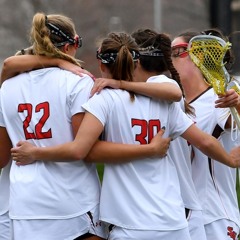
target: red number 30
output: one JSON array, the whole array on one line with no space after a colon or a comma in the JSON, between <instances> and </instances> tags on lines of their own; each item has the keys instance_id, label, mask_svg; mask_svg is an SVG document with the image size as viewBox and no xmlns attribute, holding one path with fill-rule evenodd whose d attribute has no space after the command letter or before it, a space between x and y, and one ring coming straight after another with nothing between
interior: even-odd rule
<instances>
[{"instance_id":1,"label":"red number 30","mask_svg":"<svg viewBox=\"0 0 240 240\"><path fill-rule=\"evenodd\" d=\"M136 134L136 136L135 140L139 142L141 143L139 144L148 144L154 136L154 128L156 128L156 132L158 132L160 130L161 126L160 120L158 119L153 120L149 120L149 122L148 122L145 120L136 119L132 119L132 127L136 126L140 126L141 130L139 134ZM145 138L149 137L148 138L148 139Z\"/></svg>"},{"instance_id":2,"label":"red number 30","mask_svg":"<svg viewBox=\"0 0 240 240\"><path fill-rule=\"evenodd\" d=\"M23 122L23 128L26 140L27 139L43 139L50 138L52 137L52 133L50 128L48 131L44 132L42 130L43 127L50 115L49 104L48 102L44 102L39 104L35 107L35 111L36 113L41 111L41 109L43 113L42 116L38 122L35 126L35 132L30 132L29 133L28 128L32 119L33 106L29 103L21 104L18 105L18 112L22 112L26 111L27 113L27 115L24 121Z\"/></svg>"}]
</instances>

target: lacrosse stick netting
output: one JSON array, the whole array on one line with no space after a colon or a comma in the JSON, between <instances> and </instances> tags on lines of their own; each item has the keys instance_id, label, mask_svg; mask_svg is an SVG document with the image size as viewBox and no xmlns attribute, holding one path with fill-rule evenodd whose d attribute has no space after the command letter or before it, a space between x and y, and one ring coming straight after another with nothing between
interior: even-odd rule
<instances>
[{"instance_id":1,"label":"lacrosse stick netting","mask_svg":"<svg viewBox=\"0 0 240 240\"><path fill-rule=\"evenodd\" d=\"M231 89L228 86L230 82L230 76L225 67L223 60L226 53L231 47L231 43L227 42L220 38L215 36L209 35L200 35L192 38L189 43L188 50L190 56L192 60L201 71L204 76L206 81L209 85L213 87L215 94L225 94L226 90ZM230 111L232 116L233 121L232 128L232 132L235 131L236 137L240 128L240 117L237 111L234 107L230 107ZM234 125L237 127L234 130Z\"/></svg>"}]
</instances>

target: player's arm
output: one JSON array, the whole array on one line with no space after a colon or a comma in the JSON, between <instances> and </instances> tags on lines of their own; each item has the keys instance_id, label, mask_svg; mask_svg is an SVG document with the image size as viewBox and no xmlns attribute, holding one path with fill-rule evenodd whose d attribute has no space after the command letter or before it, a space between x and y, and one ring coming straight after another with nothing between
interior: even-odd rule
<instances>
[{"instance_id":1,"label":"player's arm","mask_svg":"<svg viewBox=\"0 0 240 240\"><path fill-rule=\"evenodd\" d=\"M168 150L170 144L171 138L162 138L164 131L162 128L157 134L151 141L151 143L146 145L130 144L122 144L103 141L97 141L85 159L85 161L89 162L102 163L122 163L132 161L138 159L138 160L147 158L152 157L157 157L161 158L165 156Z\"/></svg>"},{"instance_id":2,"label":"player's arm","mask_svg":"<svg viewBox=\"0 0 240 240\"><path fill-rule=\"evenodd\" d=\"M58 59L50 58L41 56L33 55L20 55L16 56L12 56L4 60L1 75L1 80L2 82L7 79L16 75L22 72L24 72L32 70L41 68L54 66L58 66Z\"/></svg>"},{"instance_id":3,"label":"player's arm","mask_svg":"<svg viewBox=\"0 0 240 240\"><path fill-rule=\"evenodd\" d=\"M82 69L81 67L62 59L57 58L53 58L45 56L35 55L20 55L16 56L12 56L4 60L1 75L1 82L22 72L25 72L30 71L35 69L39 69L49 67L53 67L55 66L72 72L81 76L82 73L88 74L91 78L92 77L94 76L86 70Z\"/></svg>"},{"instance_id":4,"label":"player's arm","mask_svg":"<svg viewBox=\"0 0 240 240\"><path fill-rule=\"evenodd\" d=\"M170 142L170 138L162 138L164 131L163 128L152 141L152 145L156 144L157 151L152 151L149 147L149 152L147 147L146 149L140 145L134 144L120 144L104 141L97 141L91 149L89 153L85 159L86 162L105 163L113 163L126 162L137 159L142 159L146 157L152 157L155 152L157 152L157 156L161 157L165 156L166 153L169 147ZM76 136L80 125L84 117L84 113L77 113L72 118L72 126L74 137ZM158 142L156 143L153 142Z\"/></svg>"},{"instance_id":5,"label":"player's arm","mask_svg":"<svg viewBox=\"0 0 240 240\"><path fill-rule=\"evenodd\" d=\"M124 89L130 91L153 98L171 101L180 101L182 97L182 92L180 88L175 84L168 82L157 83L149 82L133 82L121 81L121 89Z\"/></svg>"},{"instance_id":6,"label":"player's arm","mask_svg":"<svg viewBox=\"0 0 240 240\"><path fill-rule=\"evenodd\" d=\"M165 100L172 101L180 101L182 97L182 92L180 88L176 84L169 82L163 82L159 83L153 82L133 82L117 80L104 78L97 78L94 83L94 85L91 92L91 95L94 95L95 93L99 93L103 88L108 87L115 89L121 89L133 92L139 94L147 96L152 98Z\"/></svg>"},{"instance_id":7,"label":"player's arm","mask_svg":"<svg viewBox=\"0 0 240 240\"><path fill-rule=\"evenodd\" d=\"M17 146L11 150L13 160L19 165L24 165L32 163L36 160L49 161L74 161L86 158L92 147L96 144L101 144L89 156L90 160L98 162L107 162L111 160L114 162L118 163L119 161L124 162L138 158L154 157L164 156L169 146L170 138L162 139L163 131L157 134L150 144L142 145L128 145L109 143L104 143L98 142L98 138L103 130L103 126L99 120L90 113L86 113L82 121L81 125L73 142L71 142L51 147L37 147L25 141L20 141ZM114 146L114 150L110 148Z\"/></svg>"},{"instance_id":8,"label":"player's arm","mask_svg":"<svg viewBox=\"0 0 240 240\"><path fill-rule=\"evenodd\" d=\"M156 149L151 150L147 145L146 149L144 145L130 144L121 144L110 142L97 140L97 141L91 149L87 156L84 160L87 162L104 163L119 163L128 162L137 159L143 159L147 157L152 157L155 155L159 157L164 157L169 147L170 142L171 138L162 138L164 131L162 128L157 135L153 138L151 142L151 146ZM80 125L84 116L84 112L79 114L75 114L72 118L72 125L74 137L76 136Z\"/></svg>"},{"instance_id":9,"label":"player's arm","mask_svg":"<svg viewBox=\"0 0 240 240\"><path fill-rule=\"evenodd\" d=\"M10 151L12 147L12 144L10 139L6 130L6 128L2 127L0 127L0 169L5 167L8 163L10 159L11 155Z\"/></svg>"},{"instance_id":10,"label":"player's arm","mask_svg":"<svg viewBox=\"0 0 240 240\"><path fill-rule=\"evenodd\" d=\"M240 147L233 148L229 155L226 151L225 151L221 144L212 136L202 131L194 124L192 124L181 136L185 139L192 145L193 145L201 151L206 155L212 159L216 160L228 166L233 167L239 167L240 165Z\"/></svg>"}]
</instances>

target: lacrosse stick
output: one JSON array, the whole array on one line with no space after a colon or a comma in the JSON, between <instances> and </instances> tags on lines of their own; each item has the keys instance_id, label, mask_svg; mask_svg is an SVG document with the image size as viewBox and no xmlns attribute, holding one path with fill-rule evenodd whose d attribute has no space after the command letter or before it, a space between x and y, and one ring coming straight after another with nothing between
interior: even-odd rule
<instances>
[{"instance_id":1,"label":"lacrosse stick","mask_svg":"<svg viewBox=\"0 0 240 240\"><path fill-rule=\"evenodd\" d=\"M207 83L212 86L216 94L224 94L228 90L232 88L237 92L240 93L240 87L236 80L231 81L231 78L224 65L223 60L226 53L231 47L231 43L227 42L220 38L215 36L209 35L199 35L191 39L188 46L188 51L190 56L192 60L195 64L201 71L204 76ZM232 123L231 130L232 134L231 136L234 141L238 139L238 131L240 128L240 119L239 115L237 111L234 107L230 107L230 111L232 116ZM240 184L240 179L239 175L240 169L239 167L237 170L237 175L239 186ZM235 137L233 137L233 132L235 132Z\"/></svg>"},{"instance_id":2,"label":"lacrosse stick","mask_svg":"<svg viewBox=\"0 0 240 240\"><path fill-rule=\"evenodd\" d=\"M189 43L188 48L189 55L195 64L201 71L204 76L206 81L209 85L213 87L215 93L219 95L224 93L231 88L234 88L238 92L240 92L240 88L236 81L231 82L231 78L224 65L223 60L226 53L231 47L231 43L227 42L220 38L215 36L209 35L200 35L192 38ZM239 115L237 111L234 107L230 107L230 111L232 116L232 123L236 123L232 130L240 130L240 119Z\"/></svg>"}]
</instances>

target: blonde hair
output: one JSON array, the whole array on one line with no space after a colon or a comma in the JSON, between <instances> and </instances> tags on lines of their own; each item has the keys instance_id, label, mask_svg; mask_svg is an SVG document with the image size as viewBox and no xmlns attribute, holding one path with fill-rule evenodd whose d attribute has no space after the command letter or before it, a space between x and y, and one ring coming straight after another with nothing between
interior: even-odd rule
<instances>
[{"instance_id":1,"label":"blonde hair","mask_svg":"<svg viewBox=\"0 0 240 240\"><path fill-rule=\"evenodd\" d=\"M66 60L75 64L81 66L80 61L75 58L63 52L60 47L54 46L54 43L58 43L63 41L63 37L55 32L53 32L47 27L47 23L54 25L67 35L73 38L75 37L76 33L75 27L73 21L68 17L63 15L53 14L45 16L45 14L41 13L36 13L33 18L32 22L32 26L30 34L30 40L32 44L34 53L37 55L42 55L50 57L60 58Z\"/></svg>"}]
</instances>

